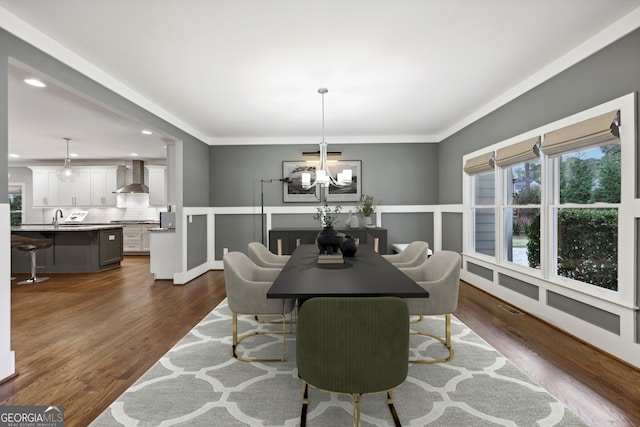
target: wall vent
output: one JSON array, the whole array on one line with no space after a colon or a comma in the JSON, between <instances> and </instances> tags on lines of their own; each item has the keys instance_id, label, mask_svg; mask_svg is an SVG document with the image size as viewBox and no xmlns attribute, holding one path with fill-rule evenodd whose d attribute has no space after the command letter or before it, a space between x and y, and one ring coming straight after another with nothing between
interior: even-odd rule
<instances>
[{"instance_id":1,"label":"wall vent","mask_svg":"<svg viewBox=\"0 0 640 427\"><path fill-rule=\"evenodd\" d=\"M523 315L524 313L520 311L515 308L508 305L498 305L498 307L508 312L513 315Z\"/></svg>"}]
</instances>

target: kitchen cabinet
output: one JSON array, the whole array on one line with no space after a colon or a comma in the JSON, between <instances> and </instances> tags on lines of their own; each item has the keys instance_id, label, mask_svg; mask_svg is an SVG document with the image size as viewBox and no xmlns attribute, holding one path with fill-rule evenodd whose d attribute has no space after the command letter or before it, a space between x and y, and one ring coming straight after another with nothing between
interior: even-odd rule
<instances>
[{"instance_id":1,"label":"kitchen cabinet","mask_svg":"<svg viewBox=\"0 0 640 427\"><path fill-rule=\"evenodd\" d=\"M92 206L105 207L116 206L116 197L114 193L118 187L118 178L119 166L74 166L73 168L77 175L73 181L60 181L57 176L57 172L60 168L49 166L43 167L30 167L33 172L33 207L88 207Z\"/></svg>"},{"instance_id":2,"label":"kitchen cabinet","mask_svg":"<svg viewBox=\"0 0 640 427\"><path fill-rule=\"evenodd\" d=\"M129 254L149 254L150 250L150 229L159 227L157 223L148 224L146 223L135 223L129 224L130 223L123 225L123 252Z\"/></svg>"},{"instance_id":3,"label":"kitchen cabinet","mask_svg":"<svg viewBox=\"0 0 640 427\"><path fill-rule=\"evenodd\" d=\"M31 168L33 172L33 206L38 207L59 206L59 195L60 193L59 180L56 174L56 170L39 168Z\"/></svg>"},{"instance_id":4,"label":"kitchen cabinet","mask_svg":"<svg viewBox=\"0 0 640 427\"><path fill-rule=\"evenodd\" d=\"M53 240L53 245L47 248L38 250L37 255L39 273L81 273L102 271L120 266L122 258L122 225L85 225L63 226L56 228L52 225L12 226L11 229L12 234L34 239L49 239ZM30 257L20 256L11 256L11 271L15 273L27 273L31 271Z\"/></svg>"},{"instance_id":5,"label":"kitchen cabinet","mask_svg":"<svg viewBox=\"0 0 640 427\"><path fill-rule=\"evenodd\" d=\"M76 177L73 181L59 181L59 196L58 205L63 206L70 206L74 207L83 206L89 206L91 201L91 177L89 169L81 169L73 168L77 174Z\"/></svg>"},{"instance_id":6,"label":"kitchen cabinet","mask_svg":"<svg viewBox=\"0 0 640 427\"><path fill-rule=\"evenodd\" d=\"M157 165L144 165L148 172L149 202L149 206L163 206L167 205L166 188L165 166Z\"/></svg>"},{"instance_id":7,"label":"kitchen cabinet","mask_svg":"<svg viewBox=\"0 0 640 427\"><path fill-rule=\"evenodd\" d=\"M158 227L158 224L142 224L141 227L141 248L142 252L150 252L150 246L151 248L150 239L150 230Z\"/></svg>"},{"instance_id":8,"label":"kitchen cabinet","mask_svg":"<svg viewBox=\"0 0 640 427\"><path fill-rule=\"evenodd\" d=\"M138 253L142 251L141 243L142 237L140 224L128 224L123 227L123 253Z\"/></svg>"},{"instance_id":9,"label":"kitchen cabinet","mask_svg":"<svg viewBox=\"0 0 640 427\"><path fill-rule=\"evenodd\" d=\"M169 229L165 229L153 228L150 234L150 242L151 246L150 255L150 270L155 280L162 279L173 279L175 271L175 230Z\"/></svg>"},{"instance_id":10,"label":"kitchen cabinet","mask_svg":"<svg viewBox=\"0 0 640 427\"><path fill-rule=\"evenodd\" d=\"M118 167L93 167L91 170L91 206L100 206L104 207L109 206L116 206L117 202L115 191L118 189Z\"/></svg>"}]
</instances>

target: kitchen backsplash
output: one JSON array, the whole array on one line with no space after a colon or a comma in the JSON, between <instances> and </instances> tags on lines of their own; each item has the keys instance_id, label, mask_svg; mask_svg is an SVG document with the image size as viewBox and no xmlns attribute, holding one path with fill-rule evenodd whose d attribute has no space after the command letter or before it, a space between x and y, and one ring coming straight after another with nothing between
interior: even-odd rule
<instances>
[{"instance_id":1,"label":"kitchen backsplash","mask_svg":"<svg viewBox=\"0 0 640 427\"><path fill-rule=\"evenodd\" d=\"M159 221L159 213L167 208L139 206L133 206L127 205L127 208L117 208L113 207L109 208L62 208L63 216L62 222L75 210L80 210L89 211L83 222L84 223L108 223L112 221L123 220L146 221ZM57 209L53 208L51 209L42 209L43 218L39 221L37 220L31 221L35 223L50 223Z\"/></svg>"}]
</instances>

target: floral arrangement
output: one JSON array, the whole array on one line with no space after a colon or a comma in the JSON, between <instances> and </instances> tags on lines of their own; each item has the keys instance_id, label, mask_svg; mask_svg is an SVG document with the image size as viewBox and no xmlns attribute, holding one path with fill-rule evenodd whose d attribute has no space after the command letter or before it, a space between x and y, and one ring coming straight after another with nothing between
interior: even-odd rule
<instances>
[{"instance_id":1,"label":"floral arrangement","mask_svg":"<svg viewBox=\"0 0 640 427\"><path fill-rule=\"evenodd\" d=\"M317 212L314 216L314 219L319 220L323 227L333 227L337 220L337 218L341 210L341 206L337 205L334 209L330 208L325 202L324 206L317 208Z\"/></svg>"}]
</instances>

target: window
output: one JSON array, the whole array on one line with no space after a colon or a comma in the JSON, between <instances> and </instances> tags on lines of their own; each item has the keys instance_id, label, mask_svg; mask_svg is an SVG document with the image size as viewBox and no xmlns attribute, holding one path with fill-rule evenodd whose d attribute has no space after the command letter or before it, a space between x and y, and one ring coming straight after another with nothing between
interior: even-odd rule
<instances>
[{"instance_id":1,"label":"window","mask_svg":"<svg viewBox=\"0 0 640 427\"><path fill-rule=\"evenodd\" d=\"M539 240L540 236L540 211L542 180L540 160L521 163L506 168L506 183L505 187L507 191L503 208L505 260L525 267L540 268Z\"/></svg>"},{"instance_id":2,"label":"window","mask_svg":"<svg viewBox=\"0 0 640 427\"><path fill-rule=\"evenodd\" d=\"M474 177L475 189L474 227L475 245L476 252L491 256L495 256L495 226L496 222L494 205L495 201L495 183L494 172L477 175Z\"/></svg>"},{"instance_id":3,"label":"window","mask_svg":"<svg viewBox=\"0 0 640 427\"><path fill-rule=\"evenodd\" d=\"M504 182L502 186L506 191L501 198L503 224L503 260L526 267L539 268L540 264L539 251L535 251L536 235L539 242L540 228L540 212L542 180L540 154L540 137L537 136L497 150L496 163L503 171Z\"/></svg>"},{"instance_id":4,"label":"window","mask_svg":"<svg viewBox=\"0 0 640 427\"><path fill-rule=\"evenodd\" d=\"M618 298L633 296L633 282L625 278L632 278L635 270L635 245L633 232L628 237L620 234L623 229L633 230L635 217L629 201L635 194L635 156L633 119L627 130L626 146L620 135L622 110L618 105L625 105L629 117L634 117L634 97L628 96L592 109L595 113L583 112L561 121L562 125L551 124L541 128L540 135L520 142L497 144L492 152L470 157L465 164L465 194L469 204L467 224L471 229L465 249L470 254L493 256L496 263L570 288L616 300L610 291L623 293ZM487 156L495 160L495 170L487 167ZM607 104L619 107L605 113ZM633 252L626 257L618 257L622 251ZM625 283L621 291L619 283Z\"/></svg>"},{"instance_id":5,"label":"window","mask_svg":"<svg viewBox=\"0 0 640 427\"><path fill-rule=\"evenodd\" d=\"M8 200L10 207L10 217L11 225L14 226L20 225L23 223L22 200L22 185L9 185L8 192Z\"/></svg>"},{"instance_id":6,"label":"window","mask_svg":"<svg viewBox=\"0 0 640 427\"><path fill-rule=\"evenodd\" d=\"M465 164L464 170L469 174L473 174L473 185L472 208L473 224L472 222L473 234L473 243L474 251L478 253L490 256L495 256L495 228L496 224L495 209L495 187L494 152L489 152L468 160Z\"/></svg>"},{"instance_id":7,"label":"window","mask_svg":"<svg viewBox=\"0 0 640 427\"><path fill-rule=\"evenodd\" d=\"M553 211L556 237L554 274L611 290L618 291L618 214L621 191L621 144L617 142L560 155L554 160L557 164L558 178L557 202L553 206Z\"/></svg>"}]
</instances>

